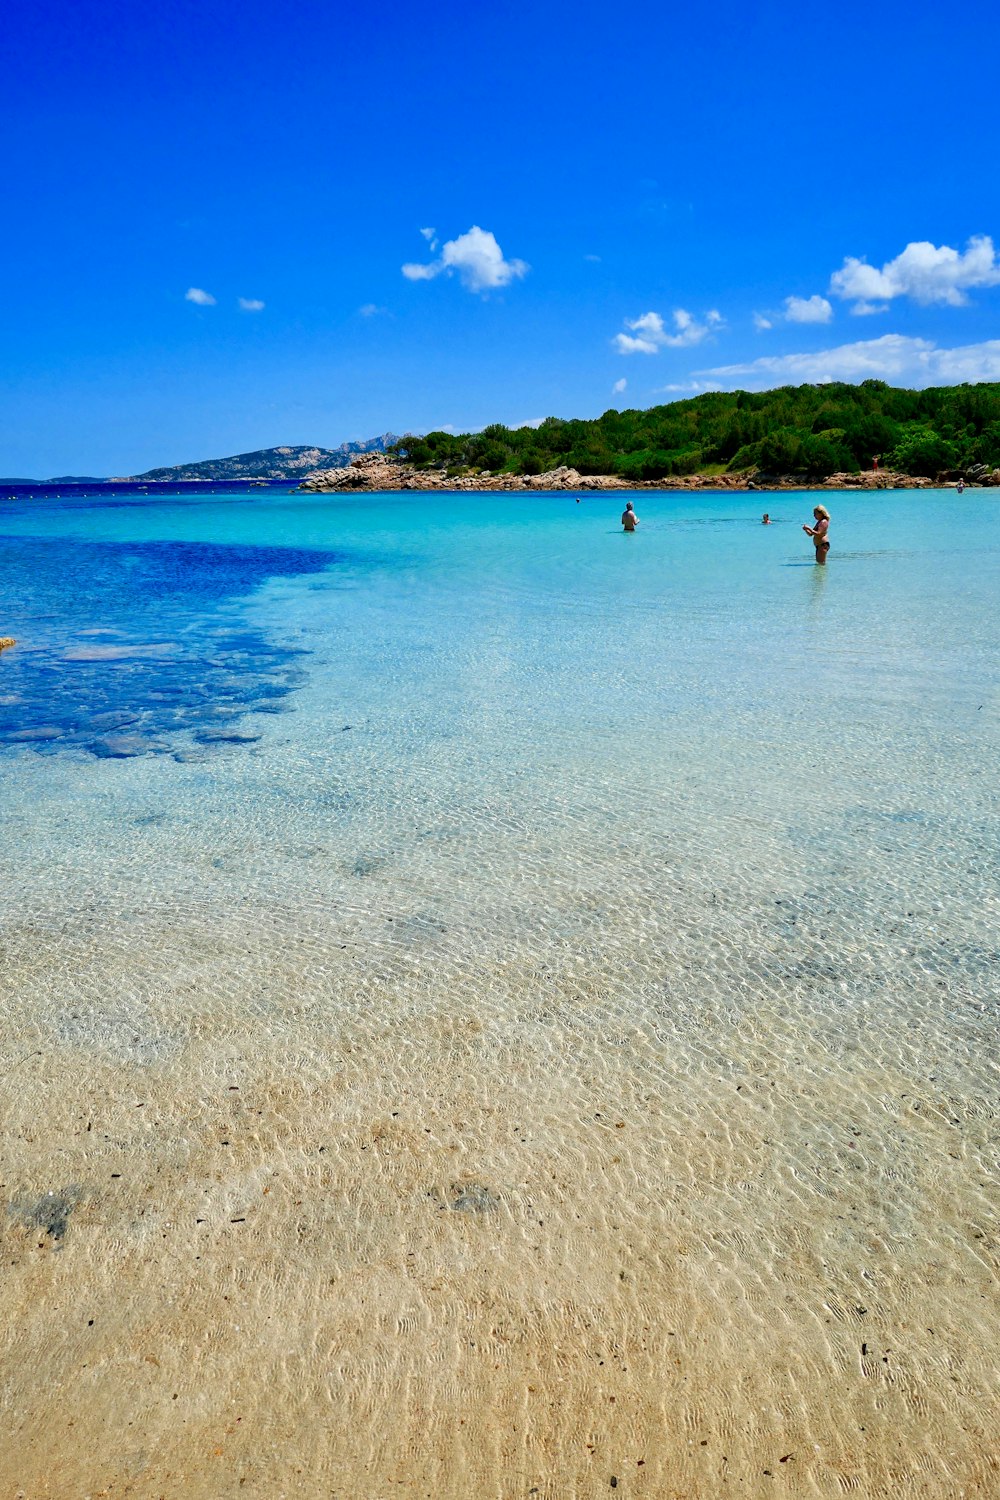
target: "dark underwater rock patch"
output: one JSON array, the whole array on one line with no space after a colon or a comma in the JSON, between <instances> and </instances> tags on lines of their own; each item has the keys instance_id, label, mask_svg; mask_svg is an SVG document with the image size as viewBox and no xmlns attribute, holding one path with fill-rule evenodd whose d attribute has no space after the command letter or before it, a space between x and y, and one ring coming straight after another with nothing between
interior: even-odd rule
<instances>
[{"instance_id":1,"label":"dark underwater rock patch","mask_svg":"<svg viewBox=\"0 0 1000 1500\"><path fill-rule=\"evenodd\" d=\"M81 1200L82 1190L76 1184L58 1191L49 1191L37 1197L22 1195L12 1200L8 1206L8 1216L25 1229L41 1231L55 1241L60 1241L66 1236L70 1215Z\"/></svg>"},{"instance_id":2,"label":"dark underwater rock patch","mask_svg":"<svg viewBox=\"0 0 1000 1500\"><path fill-rule=\"evenodd\" d=\"M18 620L18 634L28 649L5 656L0 674L0 746L29 746L41 755L80 750L108 760L184 750L175 737L182 732L209 746L248 745L261 736L237 729L245 713L287 711L284 701L304 679L302 650L285 648L246 627L230 604L270 578L324 571L339 559L332 553L307 549L183 542L115 543L56 537L8 537L4 539L5 564L0 583L0 610ZM109 621L108 600L114 600L114 619Z\"/></svg>"},{"instance_id":3,"label":"dark underwater rock patch","mask_svg":"<svg viewBox=\"0 0 1000 1500\"><path fill-rule=\"evenodd\" d=\"M164 743L149 739L140 734L103 736L93 741L87 747L92 753L100 758L111 758L122 759L164 752L167 747Z\"/></svg>"}]
</instances>

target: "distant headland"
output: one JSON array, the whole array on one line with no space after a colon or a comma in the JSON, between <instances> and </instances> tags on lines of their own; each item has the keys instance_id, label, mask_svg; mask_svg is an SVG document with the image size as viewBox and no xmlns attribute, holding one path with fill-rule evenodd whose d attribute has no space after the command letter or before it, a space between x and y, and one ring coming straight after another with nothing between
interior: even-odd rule
<instances>
[{"instance_id":1,"label":"distant headland","mask_svg":"<svg viewBox=\"0 0 1000 1500\"><path fill-rule=\"evenodd\" d=\"M353 489L531 489L856 488L927 487L936 484L1000 485L1000 383L909 391L871 380L858 384L803 385L764 392L713 392L645 410L609 410L596 420L547 419L536 425L511 429L496 423L475 433L457 435L441 431L403 437L381 452L356 456L349 465L308 475L301 487L314 492Z\"/></svg>"},{"instance_id":2,"label":"distant headland","mask_svg":"<svg viewBox=\"0 0 1000 1500\"><path fill-rule=\"evenodd\" d=\"M1000 483L1000 383L911 390L894 388L877 379L858 384L810 384L761 392L711 392L643 410L610 410L594 420L546 419L539 424L512 429L495 423L475 433L457 435L442 431L403 438L387 448L390 459L410 466L414 475L442 475L453 482L470 478L482 485L553 476L564 469L603 482L599 487L697 485L707 481L720 486L849 483L881 485L888 480L937 482Z\"/></svg>"}]
</instances>

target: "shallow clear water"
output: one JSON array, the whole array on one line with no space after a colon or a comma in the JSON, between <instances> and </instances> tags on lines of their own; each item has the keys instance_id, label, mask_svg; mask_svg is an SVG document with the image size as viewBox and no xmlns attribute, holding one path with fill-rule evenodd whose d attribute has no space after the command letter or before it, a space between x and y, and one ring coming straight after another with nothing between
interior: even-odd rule
<instances>
[{"instance_id":1,"label":"shallow clear water","mask_svg":"<svg viewBox=\"0 0 1000 1500\"><path fill-rule=\"evenodd\" d=\"M987 1494L996 1301L991 1301L997 951L997 587L994 492L831 495L831 560L818 569L802 529L814 496L638 494L639 533L619 532L620 497L419 495L0 502L0 630L20 643L0 657L0 861L12 1151L3 1160L15 1319L5 1357L17 1439L0 1476L28 1494L82 1494L113 1479L152 1496L183 1471L188 1493L328 1494L338 1473L351 1493L476 1495L629 1493L770 1494L776 1473L793 1494ZM71 1388L103 1436L83 1455L56 1413ZM37 1435L64 1488L41 1489ZM84 1290L101 1316L60 1322ZM223 1481L196 1478L217 1446Z\"/></svg>"}]
</instances>

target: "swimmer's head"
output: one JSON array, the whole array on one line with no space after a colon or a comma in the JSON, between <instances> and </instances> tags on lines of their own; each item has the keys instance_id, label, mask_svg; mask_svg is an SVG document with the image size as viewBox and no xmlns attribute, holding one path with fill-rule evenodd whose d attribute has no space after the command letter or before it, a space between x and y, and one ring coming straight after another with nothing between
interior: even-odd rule
<instances>
[{"instance_id":1,"label":"swimmer's head","mask_svg":"<svg viewBox=\"0 0 1000 1500\"><path fill-rule=\"evenodd\" d=\"M633 502L629 501L626 504L626 511L631 511L634 509Z\"/></svg>"},{"instance_id":2,"label":"swimmer's head","mask_svg":"<svg viewBox=\"0 0 1000 1500\"><path fill-rule=\"evenodd\" d=\"M829 520L830 518L828 510L823 505L814 506L813 514L815 517Z\"/></svg>"}]
</instances>

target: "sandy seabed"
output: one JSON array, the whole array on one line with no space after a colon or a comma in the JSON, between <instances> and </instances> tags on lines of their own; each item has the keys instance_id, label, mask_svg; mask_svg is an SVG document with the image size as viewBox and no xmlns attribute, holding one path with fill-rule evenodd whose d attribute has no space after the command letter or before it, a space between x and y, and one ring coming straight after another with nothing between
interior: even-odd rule
<instances>
[{"instance_id":1,"label":"sandy seabed","mask_svg":"<svg viewBox=\"0 0 1000 1500\"><path fill-rule=\"evenodd\" d=\"M4 1014L13 1045L3 1071L4 1294L0 1495L15 1497L496 1497L789 1495L951 1497L1000 1494L995 1444L997 1317L988 1156L993 1113L977 944L943 954L915 919L881 931L899 959L890 985L880 950L832 896L813 920L827 936L802 944L810 908L785 887L748 902L733 848L695 882L662 865L641 889L626 825L613 846L554 897L549 847L526 850L519 888L479 873L480 910L443 895L447 838L401 875L372 855L343 874L339 900L296 872L297 902L240 876L217 908L205 897L161 904L135 892L126 911L109 915L107 893L70 893L60 922L28 913L5 924ZM635 894L635 921L617 919L623 879Z\"/></svg>"}]
</instances>

